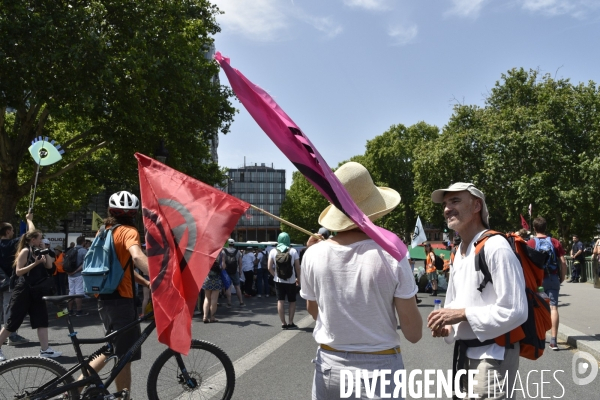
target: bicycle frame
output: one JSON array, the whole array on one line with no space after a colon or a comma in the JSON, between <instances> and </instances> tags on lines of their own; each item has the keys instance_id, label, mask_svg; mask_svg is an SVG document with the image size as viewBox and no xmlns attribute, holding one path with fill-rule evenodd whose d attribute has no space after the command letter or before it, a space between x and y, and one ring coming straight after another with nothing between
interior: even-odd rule
<instances>
[{"instance_id":1,"label":"bicycle frame","mask_svg":"<svg viewBox=\"0 0 600 400\"><path fill-rule=\"evenodd\" d=\"M139 349L155 328L156 324L154 320L143 330L140 337L129 349L126 354L122 357L111 371L109 377L104 382L94 369L90 367L89 362L96 357L90 358L94 354L84 358L80 348L80 344L98 344L108 342L115 337L125 333L129 329L151 318L154 314L153 311L102 338L83 339L77 338L77 333L74 329L70 316L67 316L69 334L78 360L78 364L72 367L62 376L51 381L40 387L32 394L32 398L41 400L55 396L73 389L87 386L93 384L100 388L108 388L128 362L129 363L135 352ZM83 375L83 379L57 387L67 377L74 374L80 369ZM183 372L188 380L187 372ZM43 397L35 397L39 393ZM111 346L109 342L107 345L110 350ZM107 360L111 358L117 356L110 356ZM182 359L178 356L178 362Z\"/></svg>"}]
</instances>

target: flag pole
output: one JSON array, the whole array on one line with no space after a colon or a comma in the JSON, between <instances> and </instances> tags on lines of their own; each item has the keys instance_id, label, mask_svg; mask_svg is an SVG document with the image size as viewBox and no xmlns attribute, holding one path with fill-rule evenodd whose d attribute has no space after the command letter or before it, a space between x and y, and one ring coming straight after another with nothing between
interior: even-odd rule
<instances>
[{"instance_id":1,"label":"flag pole","mask_svg":"<svg viewBox=\"0 0 600 400\"><path fill-rule=\"evenodd\" d=\"M281 222L308 235L319 239L321 238L317 235L309 231L294 224L276 216L262 209L251 204L250 207L260 212Z\"/></svg>"}]
</instances>

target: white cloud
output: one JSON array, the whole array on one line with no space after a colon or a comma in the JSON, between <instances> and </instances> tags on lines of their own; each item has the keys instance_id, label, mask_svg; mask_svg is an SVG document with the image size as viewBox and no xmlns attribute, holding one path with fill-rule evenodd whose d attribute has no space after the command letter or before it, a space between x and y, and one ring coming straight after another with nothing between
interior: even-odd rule
<instances>
[{"instance_id":1,"label":"white cloud","mask_svg":"<svg viewBox=\"0 0 600 400\"><path fill-rule=\"evenodd\" d=\"M325 17L310 15L297 6L292 2L279 0L217 0L216 4L224 13L216 18L223 32L231 32L239 34L252 40L266 42L286 40L290 37L293 25L299 22L304 23L325 34L328 39L340 34L343 30L342 26L330 17Z\"/></svg>"},{"instance_id":2,"label":"white cloud","mask_svg":"<svg viewBox=\"0 0 600 400\"><path fill-rule=\"evenodd\" d=\"M565 0L524 0L522 6L524 9L536 12L542 12L551 15L558 15L568 13L572 11L575 6L571 1Z\"/></svg>"},{"instance_id":3,"label":"white cloud","mask_svg":"<svg viewBox=\"0 0 600 400\"><path fill-rule=\"evenodd\" d=\"M389 28L387 34L392 38L395 45L405 45L411 42L416 38L418 31L417 25L406 26L396 25Z\"/></svg>"},{"instance_id":4,"label":"white cloud","mask_svg":"<svg viewBox=\"0 0 600 400\"><path fill-rule=\"evenodd\" d=\"M274 41L279 39L282 32L285 31L291 22L289 18L286 14L280 7L277 0L217 0L216 4L224 14L218 16L217 21L221 25L222 29L231 32L235 32L254 40L261 41Z\"/></svg>"},{"instance_id":5,"label":"white cloud","mask_svg":"<svg viewBox=\"0 0 600 400\"><path fill-rule=\"evenodd\" d=\"M457 15L461 17L477 18L484 4L488 0L452 0L453 6L451 9L446 12L446 15Z\"/></svg>"},{"instance_id":6,"label":"white cloud","mask_svg":"<svg viewBox=\"0 0 600 400\"><path fill-rule=\"evenodd\" d=\"M343 31L343 27L338 23L329 17L319 17L306 15L299 17L319 31L323 32L328 38L332 38L338 35Z\"/></svg>"},{"instance_id":7,"label":"white cloud","mask_svg":"<svg viewBox=\"0 0 600 400\"><path fill-rule=\"evenodd\" d=\"M377 10L375 11L386 10L390 8L387 0L344 0L344 4L350 7L357 8L361 8L369 10Z\"/></svg>"}]
</instances>

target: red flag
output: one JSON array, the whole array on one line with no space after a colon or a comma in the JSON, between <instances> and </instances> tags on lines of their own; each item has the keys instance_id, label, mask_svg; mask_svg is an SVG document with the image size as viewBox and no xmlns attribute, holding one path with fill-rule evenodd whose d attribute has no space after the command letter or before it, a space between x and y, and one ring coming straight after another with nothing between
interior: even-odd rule
<instances>
[{"instance_id":1,"label":"red flag","mask_svg":"<svg viewBox=\"0 0 600 400\"><path fill-rule=\"evenodd\" d=\"M529 226L525 218L520 214L521 222L521 224L523 228L524 229L530 231Z\"/></svg>"},{"instance_id":2,"label":"red flag","mask_svg":"<svg viewBox=\"0 0 600 400\"><path fill-rule=\"evenodd\" d=\"M200 289L212 265L239 219L251 205L190 177L144 155L137 153L138 166L149 269L152 286L152 297L159 341L167 345L174 351L187 355L191 345L191 320Z\"/></svg>"}]
</instances>

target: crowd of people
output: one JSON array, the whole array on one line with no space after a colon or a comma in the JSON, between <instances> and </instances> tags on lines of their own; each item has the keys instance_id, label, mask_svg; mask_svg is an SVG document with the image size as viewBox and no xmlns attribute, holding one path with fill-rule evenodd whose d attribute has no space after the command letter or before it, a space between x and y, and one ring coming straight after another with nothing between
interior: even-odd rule
<instances>
[{"instance_id":1,"label":"crowd of people","mask_svg":"<svg viewBox=\"0 0 600 400\"><path fill-rule=\"evenodd\" d=\"M233 239L227 240L211 268L202 288L203 299L201 303L204 323L216 323L219 298L227 299L225 306L232 307L232 293L236 295L240 307L246 306L244 298L277 296L277 313L283 329L296 329L294 318L298 293L305 301L308 313L317 321L312 335L318 345L314 361L313 399L340 398L340 371L347 368L373 370L385 366L393 371L404 369L398 324L403 337L413 344L422 338L423 322L418 308L417 287L409 254L398 261L367 235L341 210L330 204L321 214L318 221L323 228L311 236L301 252L292 247L288 233L281 233L275 246L236 248ZM429 313L426 323L432 335L454 345L453 367L460 369L477 370L475 394L501 393L500 398L510 398L507 388L519 368L519 341L501 347L496 340L522 324L528 317L527 302L523 269L509 242L501 236L487 237L484 257L491 279L478 287L481 277L476 265L476 244L490 228L485 195L472 184L459 182L433 192L431 202L441 204L444 218L460 239L454 243L450 260L446 260L440 273L431 243L425 244L425 264L433 295L438 296L438 276L443 273L449 278L444 307ZM28 314L31 327L37 330L41 357L57 357L62 354L48 346L48 313L42 297L47 280L54 280L59 294L83 294L81 269L89 243L81 236L73 245L78 267L67 273L61 267L67 256L60 245L48 250L41 231L35 229L31 213L27 217L28 231L17 239L11 224L0 225L2 244L1 277L3 326L0 332L0 361L6 360L1 345L27 342L16 332ZM117 256L126 272L115 294L99 296L98 307L105 333L118 329L139 317L135 302L136 282L144 294L142 313L149 299L148 261L133 221L139 209L139 201L135 195L122 191L111 195L105 228L116 227L113 232ZM367 169L354 161L339 167L335 174L364 214L374 222L394 210L400 204L400 195L392 189L375 186ZM549 299L552 321L550 348L557 351L558 293L566 275L565 251L560 243L547 235L546 219L539 217L533 221L534 235L525 239L528 246L549 254L542 288ZM583 249L575 234L571 255L575 261L570 282L578 282ZM139 324L130 334L121 336L113 345L117 354L125 352L140 335ZM116 380L117 390L131 387L131 372L129 364ZM76 316L86 315L79 297L71 304L69 312ZM104 357L99 357L91 363L98 372L104 364ZM486 377L493 371L500 378L490 382ZM393 392L398 382L391 382L387 390ZM593 252L600 257L600 245Z\"/></svg>"}]
</instances>

